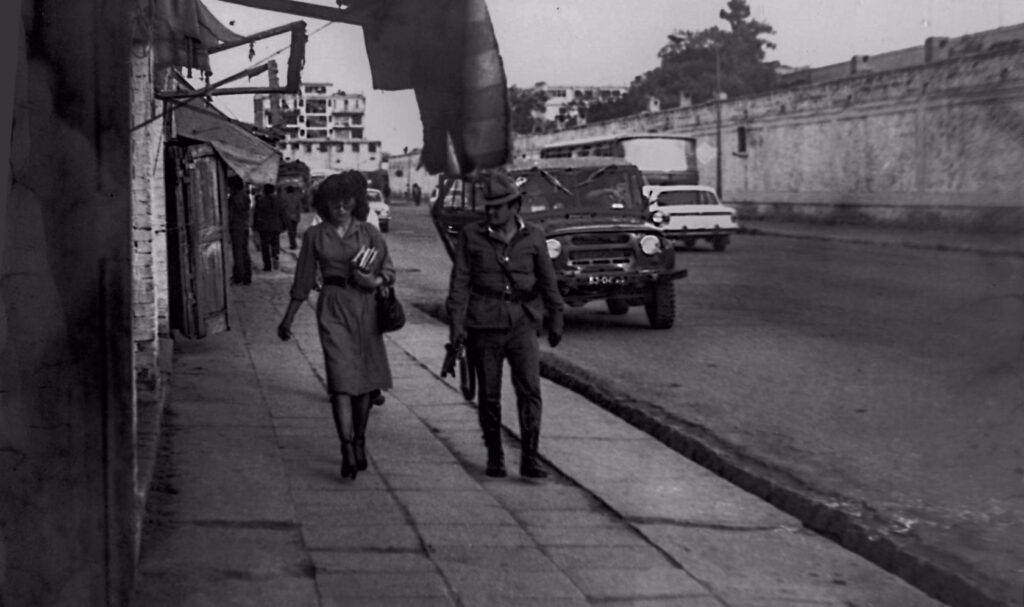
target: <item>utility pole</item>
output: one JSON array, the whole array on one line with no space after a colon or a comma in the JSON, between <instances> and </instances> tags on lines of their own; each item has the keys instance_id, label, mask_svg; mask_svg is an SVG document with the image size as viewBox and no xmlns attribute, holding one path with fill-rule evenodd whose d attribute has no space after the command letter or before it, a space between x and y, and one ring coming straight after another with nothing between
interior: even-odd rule
<instances>
[{"instance_id":1,"label":"utility pole","mask_svg":"<svg viewBox=\"0 0 1024 607\"><path fill-rule=\"evenodd\" d=\"M714 46L716 59L716 85L715 96L716 118L716 183L715 187L718 198L722 200L722 108L721 77L719 45L717 41Z\"/></svg>"},{"instance_id":2,"label":"utility pole","mask_svg":"<svg viewBox=\"0 0 1024 607\"><path fill-rule=\"evenodd\" d=\"M279 126L282 122L281 109L281 95L276 91L269 94L270 114L270 128ZM271 59L268 63L268 80L270 89L277 89L279 86L277 62Z\"/></svg>"}]
</instances>

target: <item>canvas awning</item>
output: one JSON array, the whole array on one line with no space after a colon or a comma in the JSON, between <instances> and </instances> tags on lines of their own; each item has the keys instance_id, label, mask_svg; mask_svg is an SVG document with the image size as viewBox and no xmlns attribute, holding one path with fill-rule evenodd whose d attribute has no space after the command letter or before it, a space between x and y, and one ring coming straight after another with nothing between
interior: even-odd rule
<instances>
[{"instance_id":1,"label":"canvas awning","mask_svg":"<svg viewBox=\"0 0 1024 607\"><path fill-rule=\"evenodd\" d=\"M153 16L152 40L156 67L181 67L210 72L208 51L223 42L236 42L243 38L221 23L200 0L157 0L152 4Z\"/></svg>"},{"instance_id":2,"label":"canvas awning","mask_svg":"<svg viewBox=\"0 0 1024 607\"><path fill-rule=\"evenodd\" d=\"M194 101L174 109L174 134L179 137L189 138L210 143L227 165L248 183L260 184L265 183L276 183L281 156L280 152L269 144L249 133L236 124L228 120L207 104Z\"/></svg>"},{"instance_id":3,"label":"canvas awning","mask_svg":"<svg viewBox=\"0 0 1024 607\"><path fill-rule=\"evenodd\" d=\"M385 90L414 89L419 106L424 136L422 159L427 172L462 175L502 165L509 160L511 145L510 123L505 72L485 0L439 0L427 3L420 0L390 0L377 4L377 9L363 27L374 88Z\"/></svg>"}]
</instances>

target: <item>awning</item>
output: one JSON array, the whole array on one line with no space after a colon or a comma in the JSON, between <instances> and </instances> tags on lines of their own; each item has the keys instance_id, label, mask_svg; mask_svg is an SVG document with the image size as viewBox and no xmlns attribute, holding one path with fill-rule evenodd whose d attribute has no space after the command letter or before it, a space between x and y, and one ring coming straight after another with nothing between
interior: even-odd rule
<instances>
[{"instance_id":1,"label":"awning","mask_svg":"<svg viewBox=\"0 0 1024 607\"><path fill-rule=\"evenodd\" d=\"M463 176L477 170L500 166L509 160L511 146L510 123L505 72L485 0L388 0L378 4L378 9L363 27L374 87L385 90L414 89L424 128L423 164L429 172Z\"/></svg>"},{"instance_id":2,"label":"awning","mask_svg":"<svg viewBox=\"0 0 1024 607\"><path fill-rule=\"evenodd\" d=\"M205 72L210 72L208 51L223 42L234 42L244 39L226 27L198 0L155 0L154 5L153 42L156 67L181 67L199 69Z\"/></svg>"},{"instance_id":3,"label":"awning","mask_svg":"<svg viewBox=\"0 0 1024 607\"><path fill-rule=\"evenodd\" d=\"M254 136L221 115L217 111L204 102L193 101L194 108L192 104L180 106L174 110L174 135L210 143L222 159L246 182L255 184L276 183L281 155L273 146Z\"/></svg>"}]
</instances>

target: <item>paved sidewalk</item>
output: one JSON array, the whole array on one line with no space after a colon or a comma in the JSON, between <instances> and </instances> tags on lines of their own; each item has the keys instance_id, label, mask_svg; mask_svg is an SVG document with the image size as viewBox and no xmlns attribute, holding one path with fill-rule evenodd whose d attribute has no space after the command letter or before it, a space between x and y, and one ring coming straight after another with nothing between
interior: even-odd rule
<instances>
[{"instance_id":1,"label":"paved sidewalk","mask_svg":"<svg viewBox=\"0 0 1024 607\"><path fill-rule=\"evenodd\" d=\"M484 450L473 405L464 401L453 382L438 378L447 328L416 309L408 309L409 325L386 338L396 385L384 406L373 408L367 440L371 467L354 481L339 479L340 456L323 387L323 368L312 304L298 313L293 341L279 342L274 330L287 302L288 272L257 273L253 286L231 288L233 331L202 340L178 342L161 454L150 499L151 516L143 545L136 604L142 607L180 606L427 605L624 605L723 606L860 605L904 607L940 605L896 577L801 527L797 520L742 491L574 393L546 381L541 453L556 474L539 483L518 478L515 409L510 392L505 397L506 450L511 475L504 480L483 476Z\"/></svg>"}]
</instances>

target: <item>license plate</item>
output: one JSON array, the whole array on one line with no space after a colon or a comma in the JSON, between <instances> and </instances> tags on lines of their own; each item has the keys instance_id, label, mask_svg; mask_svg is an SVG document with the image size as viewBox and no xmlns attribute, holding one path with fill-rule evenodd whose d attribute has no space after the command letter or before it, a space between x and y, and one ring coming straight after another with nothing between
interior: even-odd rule
<instances>
[{"instance_id":1,"label":"license plate","mask_svg":"<svg viewBox=\"0 0 1024 607\"><path fill-rule=\"evenodd\" d=\"M588 276L588 285L622 285L626 282L624 277L618 276Z\"/></svg>"}]
</instances>

